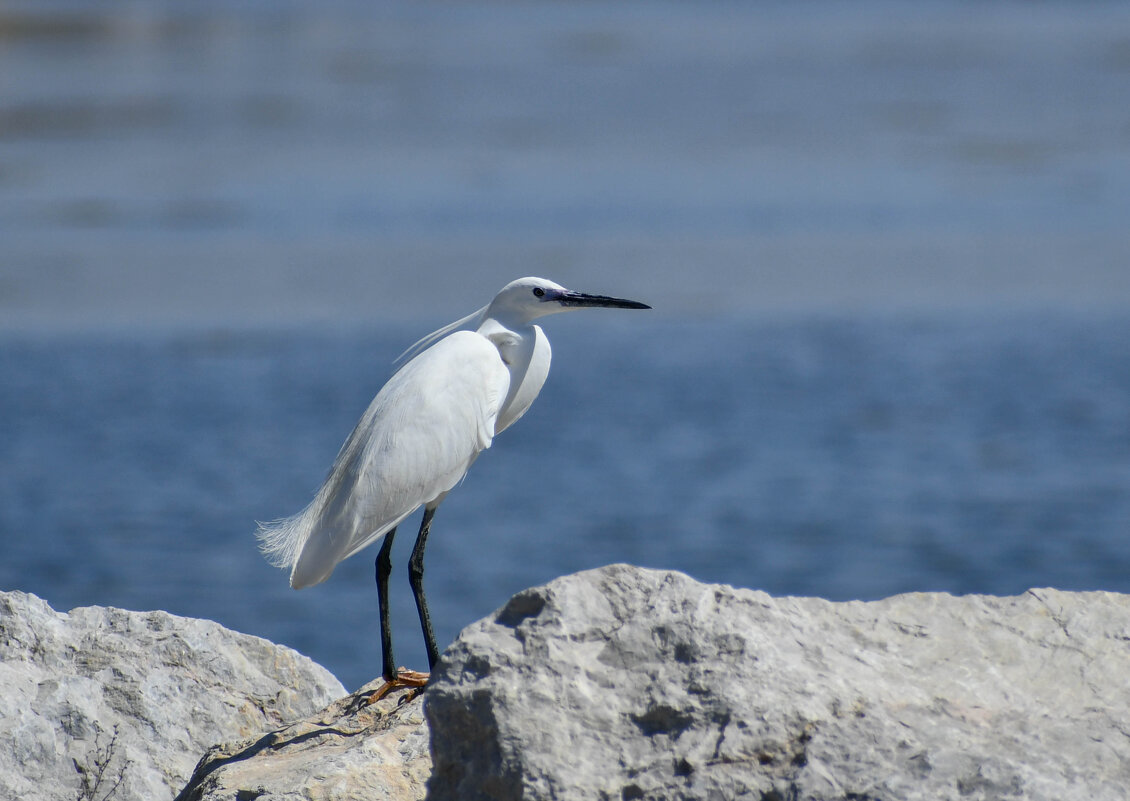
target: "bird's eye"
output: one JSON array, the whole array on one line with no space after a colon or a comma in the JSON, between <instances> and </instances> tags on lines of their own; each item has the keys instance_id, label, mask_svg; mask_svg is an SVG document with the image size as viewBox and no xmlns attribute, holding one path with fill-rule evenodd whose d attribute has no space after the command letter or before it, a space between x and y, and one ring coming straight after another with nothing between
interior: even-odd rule
<instances>
[{"instance_id":1,"label":"bird's eye","mask_svg":"<svg viewBox=\"0 0 1130 801\"><path fill-rule=\"evenodd\" d=\"M545 290L540 287L535 287L532 291L535 297L541 298L545 296Z\"/></svg>"}]
</instances>

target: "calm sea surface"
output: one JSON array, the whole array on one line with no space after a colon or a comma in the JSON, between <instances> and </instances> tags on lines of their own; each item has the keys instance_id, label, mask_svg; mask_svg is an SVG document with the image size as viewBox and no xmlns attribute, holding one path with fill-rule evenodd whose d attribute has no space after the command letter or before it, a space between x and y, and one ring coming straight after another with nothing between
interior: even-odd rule
<instances>
[{"instance_id":1,"label":"calm sea surface","mask_svg":"<svg viewBox=\"0 0 1130 801\"><path fill-rule=\"evenodd\" d=\"M508 280L533 273L581 290L648 301L654 312L590 312L547 320L556 360L546 389L526 418L502 435L438 512L428 550L427 583L441 642L521 589L572 571L619 561L685 571L702 580L843 600L919 590L1012 594L1037 585L1130 592L1130 6L1122 3L676 3L114 2L34 1L0 7L0 588L33 591L61 609L94 603L204 617L299 648L355 688L379 670L371 552L347 561L326 584L297 593L255 551L254 522L294 513L307 502L397 354L423 334L482 305ZM414 531L398 540L394 621L400 661L421 668L424 657L404 570Z\"/></svg>"},{"instance_id":2,"label":"calm sea surface","mask_svg":"<svg viewBox=\"0 0 1130 801\"><path fill-rule=\"evenodd\" d=\"M428 552L427 584L442 642L522 589L568 572L618 561L681 570L703 580L834 599L873 598L911 590L1014 594L1034 585L1130 592L1130 320L1024 317L1004 320L723 322L680 324L632 318L584 325L557 317L554 372L530 414L498 439L437 513ZM9 432L0 445L0 586L36 592L61 608L95 603L205 617L294 646L330 667L351 687L370 679L379 665L371 551L348 560L325 585L295 593L255 552L254 521L294 513L308 501L344 438L388 373L389 362L416 332L367 331L344 334L183 335L150 339L11 340L0 345L0 416ZM416 518L397 543L395 621L401 661L421 665L424 656L404 571Z\"/></svg>"}]
</instances>

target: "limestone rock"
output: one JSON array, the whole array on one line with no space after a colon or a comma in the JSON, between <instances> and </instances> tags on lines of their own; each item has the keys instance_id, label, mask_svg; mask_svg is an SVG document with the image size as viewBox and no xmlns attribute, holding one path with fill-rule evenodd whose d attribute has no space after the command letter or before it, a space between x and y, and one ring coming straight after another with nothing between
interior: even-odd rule
<instances>
[{"instance_id":1,"label":"limestone rock","mask_svg":"<svg viewBox=\"0 0 1130 801\"><path fill-rule=\"evenodd\" d=\"M378 680L303 720L260 737L214 747L205 755L177 801L236 801L241 798L262 801L295 801L313 799L344 801L416 801L424 797L431 766L428 730L423 718L422 701L407 690L399 690L369 706L366 702L371 692L384 682Z\"/></svg>"},{"instance_id":2,"label":"limestone rock","mask_svg":"<svg viewBox=\"0 0 1130 801\"><path fill-rule=\"evenodd\" d=\"M162 612L134 612L102 607L77 608L66 614L55 612L45 601L20 591L0 593L0 798L25 801L71 799L126 801L172 798L185 783L204 750L221 739L255 734L311 713L346 691L329 672L292 650L252 636L235 633L211 621L182 618Z\"/></svg>"},{"instance_id":3,"label":"limestone rock","mask_svg":"<svg viewBox=\"0 0 1130 801\"><path fill-rule=\"evenodd\" d=\"M1130 775L1130 596L1035 590L1014 598L913 593L876 602L833 603L812 598L776 598L757 592L701 584L681 574L614 566L567 577L519 594L491 617L467 628L442 658L426 696L435 765L428 796L432 801L488 799L734 799L789 800L998 799L1126 799Z\"/></svg>"}]
</instances>

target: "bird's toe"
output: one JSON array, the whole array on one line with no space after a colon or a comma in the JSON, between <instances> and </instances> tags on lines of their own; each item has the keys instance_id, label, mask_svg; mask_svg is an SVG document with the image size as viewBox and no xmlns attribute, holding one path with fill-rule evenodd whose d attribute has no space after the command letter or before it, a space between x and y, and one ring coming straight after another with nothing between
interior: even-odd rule
<instances>
[{"instance_id":1,"label":"bird's toe","mask_svg":"<svg viewBox=\"0 0 1130 801\"><path fill-rule=\"evenodd\" d=\"M366 707L376 703L397 690L408 689L413 690L397 702L405 703L413 699L423 691L429 680L431 674L411 670L401 667L394 678L387 680L371 694L365 702Z\"/></svg>"}]
</instances>

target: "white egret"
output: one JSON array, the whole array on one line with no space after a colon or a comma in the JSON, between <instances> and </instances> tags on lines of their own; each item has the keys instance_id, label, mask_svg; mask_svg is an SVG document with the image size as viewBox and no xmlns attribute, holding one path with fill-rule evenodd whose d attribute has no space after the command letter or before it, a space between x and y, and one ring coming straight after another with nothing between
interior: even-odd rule
<instances>
[{"instance_id":1,"label":"white egret","mask_svg":"<svg viewBox=\"0 0 1130 801\"><path fill-rule=\"evenodd\" d=\"M409 563L409 577L426 643L429 671L439 658L423 588L423 555L433 515L444 498L460 481L481 451L491 446L493 437L511 425L527 411L546 381L552 353L544 332L533 321L546 315L587 307L646 309L651 307L634 301L575 292L542 278L529 277L510 282L483 308L419 340L399 358L407 360L378 393L341 448L329 474L313 501L298 515L260 526L259 537L263 552L274 565L291 568L290 585L297 590L327 580L338 563L384 537L376 562L383 676L390 685L397 680L388 615L388 579L391 568L390 553L397 525L422 505L424 515ZM400 682L420 686L428 677L405 670Z\"/></svg>"}]
</instances>

